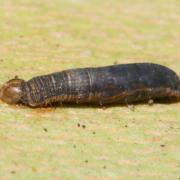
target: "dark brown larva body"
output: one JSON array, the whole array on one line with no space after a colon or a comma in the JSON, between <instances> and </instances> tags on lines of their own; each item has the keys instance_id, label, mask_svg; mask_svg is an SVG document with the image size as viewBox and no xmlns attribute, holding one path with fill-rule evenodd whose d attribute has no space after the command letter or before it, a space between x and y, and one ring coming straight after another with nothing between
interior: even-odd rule
<instances>
[{"instance_id":1,"label":"dark brown larva body","mask_svg":"<svg viewBox=\"0 0 180 180\"><path fill-rule=\"evenodd\" d=\"M103 67L96 68L92 68L72 69L47 75L35 77L28 81L22 81L20 84L20 90L22 91L22 95L19 102L33 107L42 106L56 102L65 103L63 102L80 103L93 103L101 105L111 103L130 103L138 101L143 101L153 99L168 97L180 97L180 80L176 73L168 68L160 65L149 63L138 63L136 64L126 64Z\"/></svg>"}]
</instances>

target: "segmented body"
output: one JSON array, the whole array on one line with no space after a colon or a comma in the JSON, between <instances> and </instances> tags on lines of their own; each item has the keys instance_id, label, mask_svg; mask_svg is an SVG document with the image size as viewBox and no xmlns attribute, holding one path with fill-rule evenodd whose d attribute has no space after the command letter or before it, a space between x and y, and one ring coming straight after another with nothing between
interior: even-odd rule
<instances>
[{"instance_id":1,"label":"segmented body","mask_svg":"<svg viewBox=\"0 0 180 180\"><path fill-rule=\"evenodd\" d=\"M95 103L101 105L111 103L129 103L137 101L142 101L152 99L167 97L180 97L180 82L179 78L174 71L170 70L170 69L160 65L148 63L138 63L136 64L128 64L109 66L106 67L92 68L72 69L47 75L35 77L28 81L22 82L21 87L23 94L21 101L23 103L32 106L41 106L55 102L59 102L62 103L66 102L79 103Z\"/></svg>"}]
</instances>

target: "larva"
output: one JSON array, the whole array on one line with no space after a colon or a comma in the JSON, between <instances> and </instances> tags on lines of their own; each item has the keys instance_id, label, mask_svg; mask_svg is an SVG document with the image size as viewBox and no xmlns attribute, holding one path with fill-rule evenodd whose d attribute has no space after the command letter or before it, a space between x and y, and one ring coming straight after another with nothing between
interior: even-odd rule
<instances>
[{"instance_id":1,"label":"larva","mask_svg":"<svg viewBox=\"0 0 180 180\"><path fill-rule=\"evenodd\" d=\"M13 79L7 82L1 87L0 94L0 99L9 104L14 104L21 103L33 107L45 106L54 102L65 103L69 102L72 103L93 103L102 105L112 103L131 103L139 101L147 101L150 99L155 99L171 97L180 97L180 78L174 71L164 66L151 63L135 63L133 64L124 64L93 68L85 68L71 69L46 75L35 77L27 81L20 79Z\"/></svg>"}]
</instances>

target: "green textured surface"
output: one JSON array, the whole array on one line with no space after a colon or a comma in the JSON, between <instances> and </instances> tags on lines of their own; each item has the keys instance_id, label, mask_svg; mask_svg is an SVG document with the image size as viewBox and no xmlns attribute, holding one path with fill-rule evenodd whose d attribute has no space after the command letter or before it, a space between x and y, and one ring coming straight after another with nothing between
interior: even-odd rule
<instances>
[{"instance_id":1,"label":"green textured surface","mask_svg":"<svg viewBox=\"0 0 180 180\"><path fill-rule=\"evenodd\" d=\"M180 179L180 103L171 104L137 105L134 111L126 107L117 106L104 109L99 107L84 106L68 106L56 108L31 109L26 107L10 106L1 102L0 107L0 179L133 179L176 180ZM110 1L102 0L25 0L0 0L0 84L16 75L27 80L34 76L70 68L107 65L115 63L148 62L160 63L173 69L180 75L180 35L180 0L114 0Z\"/></svg>"}]
</instances>

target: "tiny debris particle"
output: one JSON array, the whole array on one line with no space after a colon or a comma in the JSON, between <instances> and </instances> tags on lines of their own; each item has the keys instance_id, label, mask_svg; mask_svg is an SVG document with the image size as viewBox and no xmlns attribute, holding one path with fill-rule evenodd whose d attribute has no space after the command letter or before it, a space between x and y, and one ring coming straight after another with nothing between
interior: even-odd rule
<instances>
[{"instance_id":1,"label":"tiny debris particle","mask_svg":"<svg viewBox=\"0 0 180 180\"><path fill-rule=\"evenodd\" d=\"M129 126L127 125L123 126L127 128Z\"/></svg>"},{"instance_id":2,"label":"tiny debris particle","mask_svg":"<svg viewBox=\"0 0 180 180\"><path fill-rule=\"evenodd\" d=\"M91 133L96 134L96 132L94 131Z\"/></svg>"},{"instance_id":3,"label":"tiny debris particle","mask_svg":"<svg viewBox=\"0 0 180 180\"><path fill-rule=\"evenodd\" d=\"M32 167L32 171L35 172L37 172L37 169L34 167Z\"/></svg>"},{"instance_id":4,"label":"tiny debris particle","mask_svg":"<svg viewBox=\"0 0 180 180\"><path fill-rule=\"evenodd\" d=\"M82 129L83 127L85 130L86 126L87 125L82 125Z\"/></svg>"},{"instance_id":5,"label":"tiny debris particle","mask_svg":"<svg viewBox=\"0 0 180 180\"><path fill-rule=\"evenodd\" d=\"M48 132L47 128L43 128L44 131L47 132Z\"/></svg>"},{"instance_id":6,"label":"tiny debris particle","mask_svg":"<svg viewBox=\"0 0 180 180\"><path fill-rule=\"evenodd\" d=\"M163 144L159 145L162 147L165 147L165 145Z\"/></svg>"},{"instance_id":7,"label":"tiny debris particle","mask_svg":"<svg viewBox=\"0 0 180 180\"><path fill-rule=\"evenodd\" d=\"M88 163L88 160L85 160L85 163Z\"/></svg>"},{"instance_id":8,"label":"tiny debris particle","mask_svg":"<svg viewBox=\"0 0 180 180\"><path fill-rule=\"evenodd\" d=\"M16 172L12 170L11 173L11 174L15 174Z\"/></svg>"},{"instance_id":9,"label":"tiny debris particle","mask_svg":"<svg viewBox=\"0 0 180 180\"><path fill-rule=\"evenodd\" d=\"M76 145L73 145L73 148L76 148Z\"/></svg>"},{"instance_id":10,"label":"tiny debris particle","mask_svg":"<svg viewBox=\"0 0 180 180\"><path fill-rule=\"evenodd\" d=\"M103 168L106 169L106 166L104 164Z\"/></svg>"},{"instance_id":11,"label":"tiny debris particle","mask_svg":"<svg viewBox=\"0 0 180 180\"><path fill-rule=\"evenodd\" d=\"M55 44L56 47L60 47L60 44Z\"/></svg>"},{"instance_id":12,"label":"tiny debris particle","mask_svg":"<svg viewBox=\"0 0 180 180\"><path fill-rule=\"evenodd\" d=\"M152 106L154 102L153 98L152 100L151 98L148 102L149 105Z\"/></svg>"},{"instance_id":13,"label":"tiny debris particle","mask_svg":"<svg viewBox=\"0 0 180 180\"><path fill-rule=\"evenodd\" d=\"M77 126L80 127L80 124L78 122Z\"/></svg>"},{"instance_id":14,"label":"tiny debris particle","mask_svg":"<svg viewBox=\"0 0 180 180\"><path fill-rule=\"evenodd\" d=\"M128 105L128 107L131 111L135 111L135 106L133 105Z\"/></svg>"}]
</instances>

